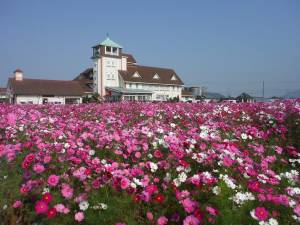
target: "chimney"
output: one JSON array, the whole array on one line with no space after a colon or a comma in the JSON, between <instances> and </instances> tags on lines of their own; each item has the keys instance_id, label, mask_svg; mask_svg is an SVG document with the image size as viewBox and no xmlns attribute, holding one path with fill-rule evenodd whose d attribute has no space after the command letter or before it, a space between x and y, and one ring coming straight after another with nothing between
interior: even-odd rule
<instances>
[{"instance_id":1,"label":"chimney","mask_svg":"<svg viewBox=\"0 0 300 225\"><path fill-rule=\"evenodd\" d=\"M16 81L22 81L23 79L23 71L20 69L16 69L14 72L14 77Z\"/></svg>"}]
</instances>

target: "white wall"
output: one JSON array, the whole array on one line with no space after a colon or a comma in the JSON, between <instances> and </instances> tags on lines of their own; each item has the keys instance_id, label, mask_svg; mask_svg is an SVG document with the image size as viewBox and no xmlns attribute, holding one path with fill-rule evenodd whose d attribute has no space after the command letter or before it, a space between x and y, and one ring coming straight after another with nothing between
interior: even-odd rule
<instances>
[{"instance_id":1,"label":"white wall","mask_svg":"<svg viewBox=\"0 0 300 225\"><path fill-rule=\"evenodd\" d=\"M119 87L119 75L118 71L122 69L121 64L122 64L122 60L119 58L102 57L102 63L103 81L104 87Z\"/></svg>"},{"instance_id":2,"label":"white wall","mask_svg":"<svg viewBox=\"0 0 300 225\"><path fill-rule=\"evenodd\" d=\"M129 89L139 89L148 90L153 92L152 99L155 100L161 100L156 98L158 97L161 96L169 96L166 98L173 98L179 96L180 100L181 99L181 95L182 87L177 85L167 85L151 84L127 82L125 86Z\"/></svg>"},{"instance_id":3,"label":"white wall","mask_svg":"<svg viewBox=\"0 0 300 225\"><path fill-rule=\"evenodd\" d=\"M43 104L43 99L46 98L48 99L48 103L51 104L65 104L65 99L68 98L79 98L79 103L82 103L82 98L77 96L57 96L51 97L33 96L17 96L16 99L16 103L19 104L30 104L28 103L37 104Z\"/></svg>"},{"instance_id":4,"label":"white wall","mask_svg":"<svg viewBox=\"0 0 300 225\"><path fill-rule=\"evenodd\" d=\"M127 71L127 57L122 56L121 68L123 71Z\"/></svg>"}]
</instances>

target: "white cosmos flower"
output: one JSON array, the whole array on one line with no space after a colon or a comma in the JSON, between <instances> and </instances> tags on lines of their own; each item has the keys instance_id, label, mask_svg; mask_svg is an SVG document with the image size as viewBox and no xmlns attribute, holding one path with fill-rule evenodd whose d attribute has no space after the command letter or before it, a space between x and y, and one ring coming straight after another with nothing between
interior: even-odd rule
<instances>
[{"instance_id":1,"label":"white cosmos flower","mask_svg":"<svg viewBox=\"0 0 300 225\"><path fill-rule=\"evenodd\" d=\"M185 172L183 172L179 174L178 178L181 183L185 182L187 178L187 176Z\"/></svg>"},{"instance_id":2,"label":"white cosmos flower","mask_svg":"<svg viewBox=\"0 0 300 225\"><path fill-rule=\"evenodd\" d=\"M103 203L100 203L100 208L104 210L106 210L108 208L107 204Z\"/></svg>"},{"instance_id":3,"label":"white cosmos flower","mask_svg":"<svg viewBox=\"0 0 300 225\"><path fill-rule=\"evenodd\" d=\"M248 138L247 134L243 133L242 132L241 137L244 141L245 140Z\"/></svg>"},{"instance_id":4,"label":"white cosmos flower","mask_svg":"<svg viewBox=\"0 0 300 225\"><path fill-rule=\"evenodd\" d=\"M79 206L80 210L84 211L88 209L89 205L90 204L86 201L83 201L79 203Z\"/></svg>"},{"instance_id":5,"label":"white cosmos flower","mask_svg":"<svg viewBox=\"0 0 300 225\"><path fill-rule=\"evenodd\" d=\"M89 153L90 157L91 156L95 155L95 150L90 150Z\"/></svg>"},{"instance_id":6,"label":"white cosmos flower","mask_svg":"<svg viewBox=\"0 0 300 225\"><path fill-rule=\"evenodd\" d=\"M156 164L152 162L150 162L150 166L151 172L154 172L152 173L156 172L156 171L158 168L157 164Z\"/></svg>"}]
</instances>

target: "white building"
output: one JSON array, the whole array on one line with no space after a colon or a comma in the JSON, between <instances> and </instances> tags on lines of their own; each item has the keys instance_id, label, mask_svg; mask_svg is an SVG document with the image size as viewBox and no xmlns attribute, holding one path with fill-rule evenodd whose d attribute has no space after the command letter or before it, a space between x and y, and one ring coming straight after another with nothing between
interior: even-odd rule
<instances>
[{"instance_id":1,"label":"white building","mask_svg":"<svg viewBox=\"0 0 300 225\"><path fill-rule=\"evenodd\" d=\"M115 101L124 100L132 100L147 101L151 100L158 101L165 101L171 98L177 98L181 99L181 94L183 86L184 85L180 78L173 69L161 68L138 65L132 55L123 53L123 48L108 37L105 40L93 47L93 53L92 57L93 63L93 68L88 69L79 75L74 79L80 82L83 88L87 94L92 92L97 93L104 99Z\"/></svg>"},{"instance_id":2,"label":"white building","mask_svg":"<svg viewBox=\"0 0 300 225\"><path fill-rule=\"evenodd\" d=\"M92 47L93 51L92 59L93 61L93 68L89 68L80 74L73 80L64 81L62 80L55 80L33 79L25 78L22 70L17 69L8 81L6 93L11 103L24 104L43 104L50 103L55 104L82 103L82 97L96 93L100 95L101 99L111 101L131 100L144 101L165 101L169 99L176 98L181 99L183 86L184 85L180 78L173 69L161 68L138 65L136 61L132 55L123 53L121 46L107 37L104 41Z\"/></svg>"},{"instance_id":3,"label":"white building","mask_svg":"<svg viewBox=\"0 0 300 225\"><path fill-rule=\"evenodd\" d=\"M65 104L82 103L82 97L84 93L80 85L77 81L50 80L36 79L32 79L24 78L23 70L17 69L14 73L13 77L8 79L7 90L7 94L9 99L11 103L24 104L44 104L48 103L55 104Z\"/></svg>"}]
</instances>

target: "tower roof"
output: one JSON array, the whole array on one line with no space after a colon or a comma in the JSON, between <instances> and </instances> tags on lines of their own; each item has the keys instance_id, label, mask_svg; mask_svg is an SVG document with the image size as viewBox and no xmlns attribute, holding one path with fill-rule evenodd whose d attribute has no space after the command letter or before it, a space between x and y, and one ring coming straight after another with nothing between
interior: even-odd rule
<instances>
[{"instance_id":1,"label":"tower roof","mask_svg":"<svg viewBox=\"0 0 300 225\"><path fill-rule=\"evenodd\" d=\"M107 38L95 46L99 45L106 46L121 48L123 47L117 43L113 41L108 37L105 37Z\"/></svg>"}]
</instances>

